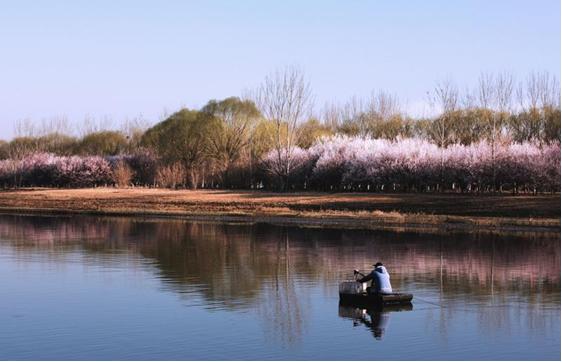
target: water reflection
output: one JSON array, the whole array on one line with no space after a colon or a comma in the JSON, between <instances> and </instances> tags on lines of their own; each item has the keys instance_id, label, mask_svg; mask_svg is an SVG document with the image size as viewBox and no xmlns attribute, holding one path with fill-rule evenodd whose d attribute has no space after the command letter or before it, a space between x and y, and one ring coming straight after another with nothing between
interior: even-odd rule
<instances>
[{"instance_id":1,"label":"water reflection","mask_svg":"<svg viewBox=\"0 0 562 362\"><path fill-rule=\"evenodd\" d=\"M372 333L373 337L377 340L382 340L384 335L387 331L390 321L392 313L399 312L410 311L414 308L412 304L401 305L381 307L378 308L371 305L363 304L365 305L340 302L338 308L338 316L345 319L352 319L354 328L360 325L366 326Z\"/></svg>"},{"instance_id":2,"label":"water reflection","mask_svg":"<svg viewBox=\"0 0 562 362\"><path fill-rule=\"evenodd\" d=\"M560 309L560 250L559 235L537 234L518 236L505 236L493 234L462 234L446 235L345 230L332 230L274 226L265 224L219 224L173 220L149 220L129 218L0 216L0 245L9 247L11 255L21 261L38 260L58 265L72 262L109 268L148 269L160 280L163 289L177 293L187 305L198 303L209 310L254 311L259 315L267 335L288 345L299 342L310 321L313 305L322 298L337 301L337 284L355 268L368 269L373 262L382 260L390 272L394 289L413 292L415 305L435 309L427 318L439 320L441 330L446 331L457 310L471 311L482 330L507 329L524 327L529 329L548 328L551 323L548 314L540 312L546 308ZM339 315L367 326L376 338L383 338L392 311L355 310L340 306Z\"/></svg>"},{"instance_id":3,"label":"water reflection","mask_svg":"<svg viewBox=\"0 0 562 362\"><path fill-rule=\"evenodd\" d=\"M278 286L290 279L299 280L319 281L329 287L330 281L339 280L355 268L369 269L374 260L384 260L398 289L411 282L425 283L437 288L450 297L467 293L476 298L480 295L491 296L510 290L521 293L531 301L540 299L547 292L560 290L560 244L555 240L558 236L538 234L526 237L473 234L439 235L366 231L287 228L263 224L247 225L200 223L180 221L162 221L115 218L1 216L0 221L0 236L4 242L9 242L22 257L32 256L35 251L49 251L49 258L63 257L70 251L82 251L87 260L98 262L111 261L111 255L126 253L138 253L154 264L165 284L179 292L188 291L194 286L204 293L210 301L229 303L233 301L248 302L254 299L264 282Z\"/></svg>"}]
</instances>

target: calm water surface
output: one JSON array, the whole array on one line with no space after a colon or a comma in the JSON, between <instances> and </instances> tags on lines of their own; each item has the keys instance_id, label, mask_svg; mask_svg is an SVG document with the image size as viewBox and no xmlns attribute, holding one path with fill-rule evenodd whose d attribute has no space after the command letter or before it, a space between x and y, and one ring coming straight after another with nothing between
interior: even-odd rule
<instances>
[{"instance_id":1,"label":"calm water surface","mask_svg":"<svg viewBox=\"0 0 562 362\"><path fill-rule=\"evenodd\" d=\"M346 359L560 359L560 235L534 234L514 236L450 234L445 235L283 227L264 224L242 225L123 218L0 216L0 359ZM338 303L338 282L349 277L354 268L366 269L379 259L387 264L394 288L414 293L413 309L376 311L343 306Z\"/></svg>"}]
</instances>

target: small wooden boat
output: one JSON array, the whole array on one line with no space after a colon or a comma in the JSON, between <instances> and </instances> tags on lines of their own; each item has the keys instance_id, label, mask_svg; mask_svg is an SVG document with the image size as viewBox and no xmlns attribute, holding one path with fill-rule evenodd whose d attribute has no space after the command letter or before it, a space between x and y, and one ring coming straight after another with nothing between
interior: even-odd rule
<instances>
[{"instance_id":1,"label":"small wooden boat","mask_svg":"<svg viewBox=\"0 0 562 362\"><path fill-rule=\"evenodd\" d=\"M403 293L381 294L369 294L366 292L358 294L348 294L340 293L340 300L347 302L354 303L362 303L382 305L397 305L410 304L413 298L413 294Z\"/></svg>"},{"instance_id":2,"label":"small wooden boat","mask_svg":"<svg viewBox=\"0 0 562 362\"><path fill-rule=\"evenodd\" d=\"M392 305L404 305L411 304L414 295L407 293L374 294L369 293L367 290L366 283L361 283L354 281L340 282L339 291L340 300L344 302L368 305L377 305L381 306Z\"/></svg>"}]
</instances>

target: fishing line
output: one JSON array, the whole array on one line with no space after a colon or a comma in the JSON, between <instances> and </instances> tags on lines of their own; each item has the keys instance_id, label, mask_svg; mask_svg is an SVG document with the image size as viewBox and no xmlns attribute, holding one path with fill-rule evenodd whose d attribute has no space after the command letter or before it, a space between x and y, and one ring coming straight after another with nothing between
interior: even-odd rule
<instances>
[{"instance_id":1,"label":"fishing line","mask_svg":"<svg viewBox=\"0 0 562 362\"><path fill-rule=\"evenodd\" d=\"M476 312L480 309L485 308L499 308L506 307L509 306L504 304L498 305L483 305L478 307L472 308L467 308L451 306L445 305L441 303L431 301L423 298L417 297L415 297L413 301L419 301L445 309L445 308L463 311L472 312ZM418 310L427 310L432 308L427 308L425 309L415 309Z\"/></svg>"},{"instance_id":2,"label":"fishing line","mask_svg":"<svg viewBox=\"0 0 562 362\"><path fill-rule=\"evenodd\" d=\"M437 306L441 308L448 308L448 307L439 303L430 301L419 297L415 296L413 300L414 301L418 301L418 300L426 303L432 305Z\"/></svg>"}]
</instances>

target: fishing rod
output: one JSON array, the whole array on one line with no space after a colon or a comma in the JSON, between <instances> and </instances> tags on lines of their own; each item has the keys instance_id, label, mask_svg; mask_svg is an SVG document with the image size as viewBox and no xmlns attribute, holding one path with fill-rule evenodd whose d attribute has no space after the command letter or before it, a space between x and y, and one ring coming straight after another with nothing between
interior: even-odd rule
<instances>
[{"instance_id":1,"label":"fishing rod","mask_svg":"<svg viewBox=\"0 0 562 362\"><path fill-rule=\"evenodd\" d=\"M357 275L360 275L361 277L365 277L365 274L361 273L359 270L355 269L354 270L353 272L354 274L355 279Z\"/></svg>"}]
</instances>

